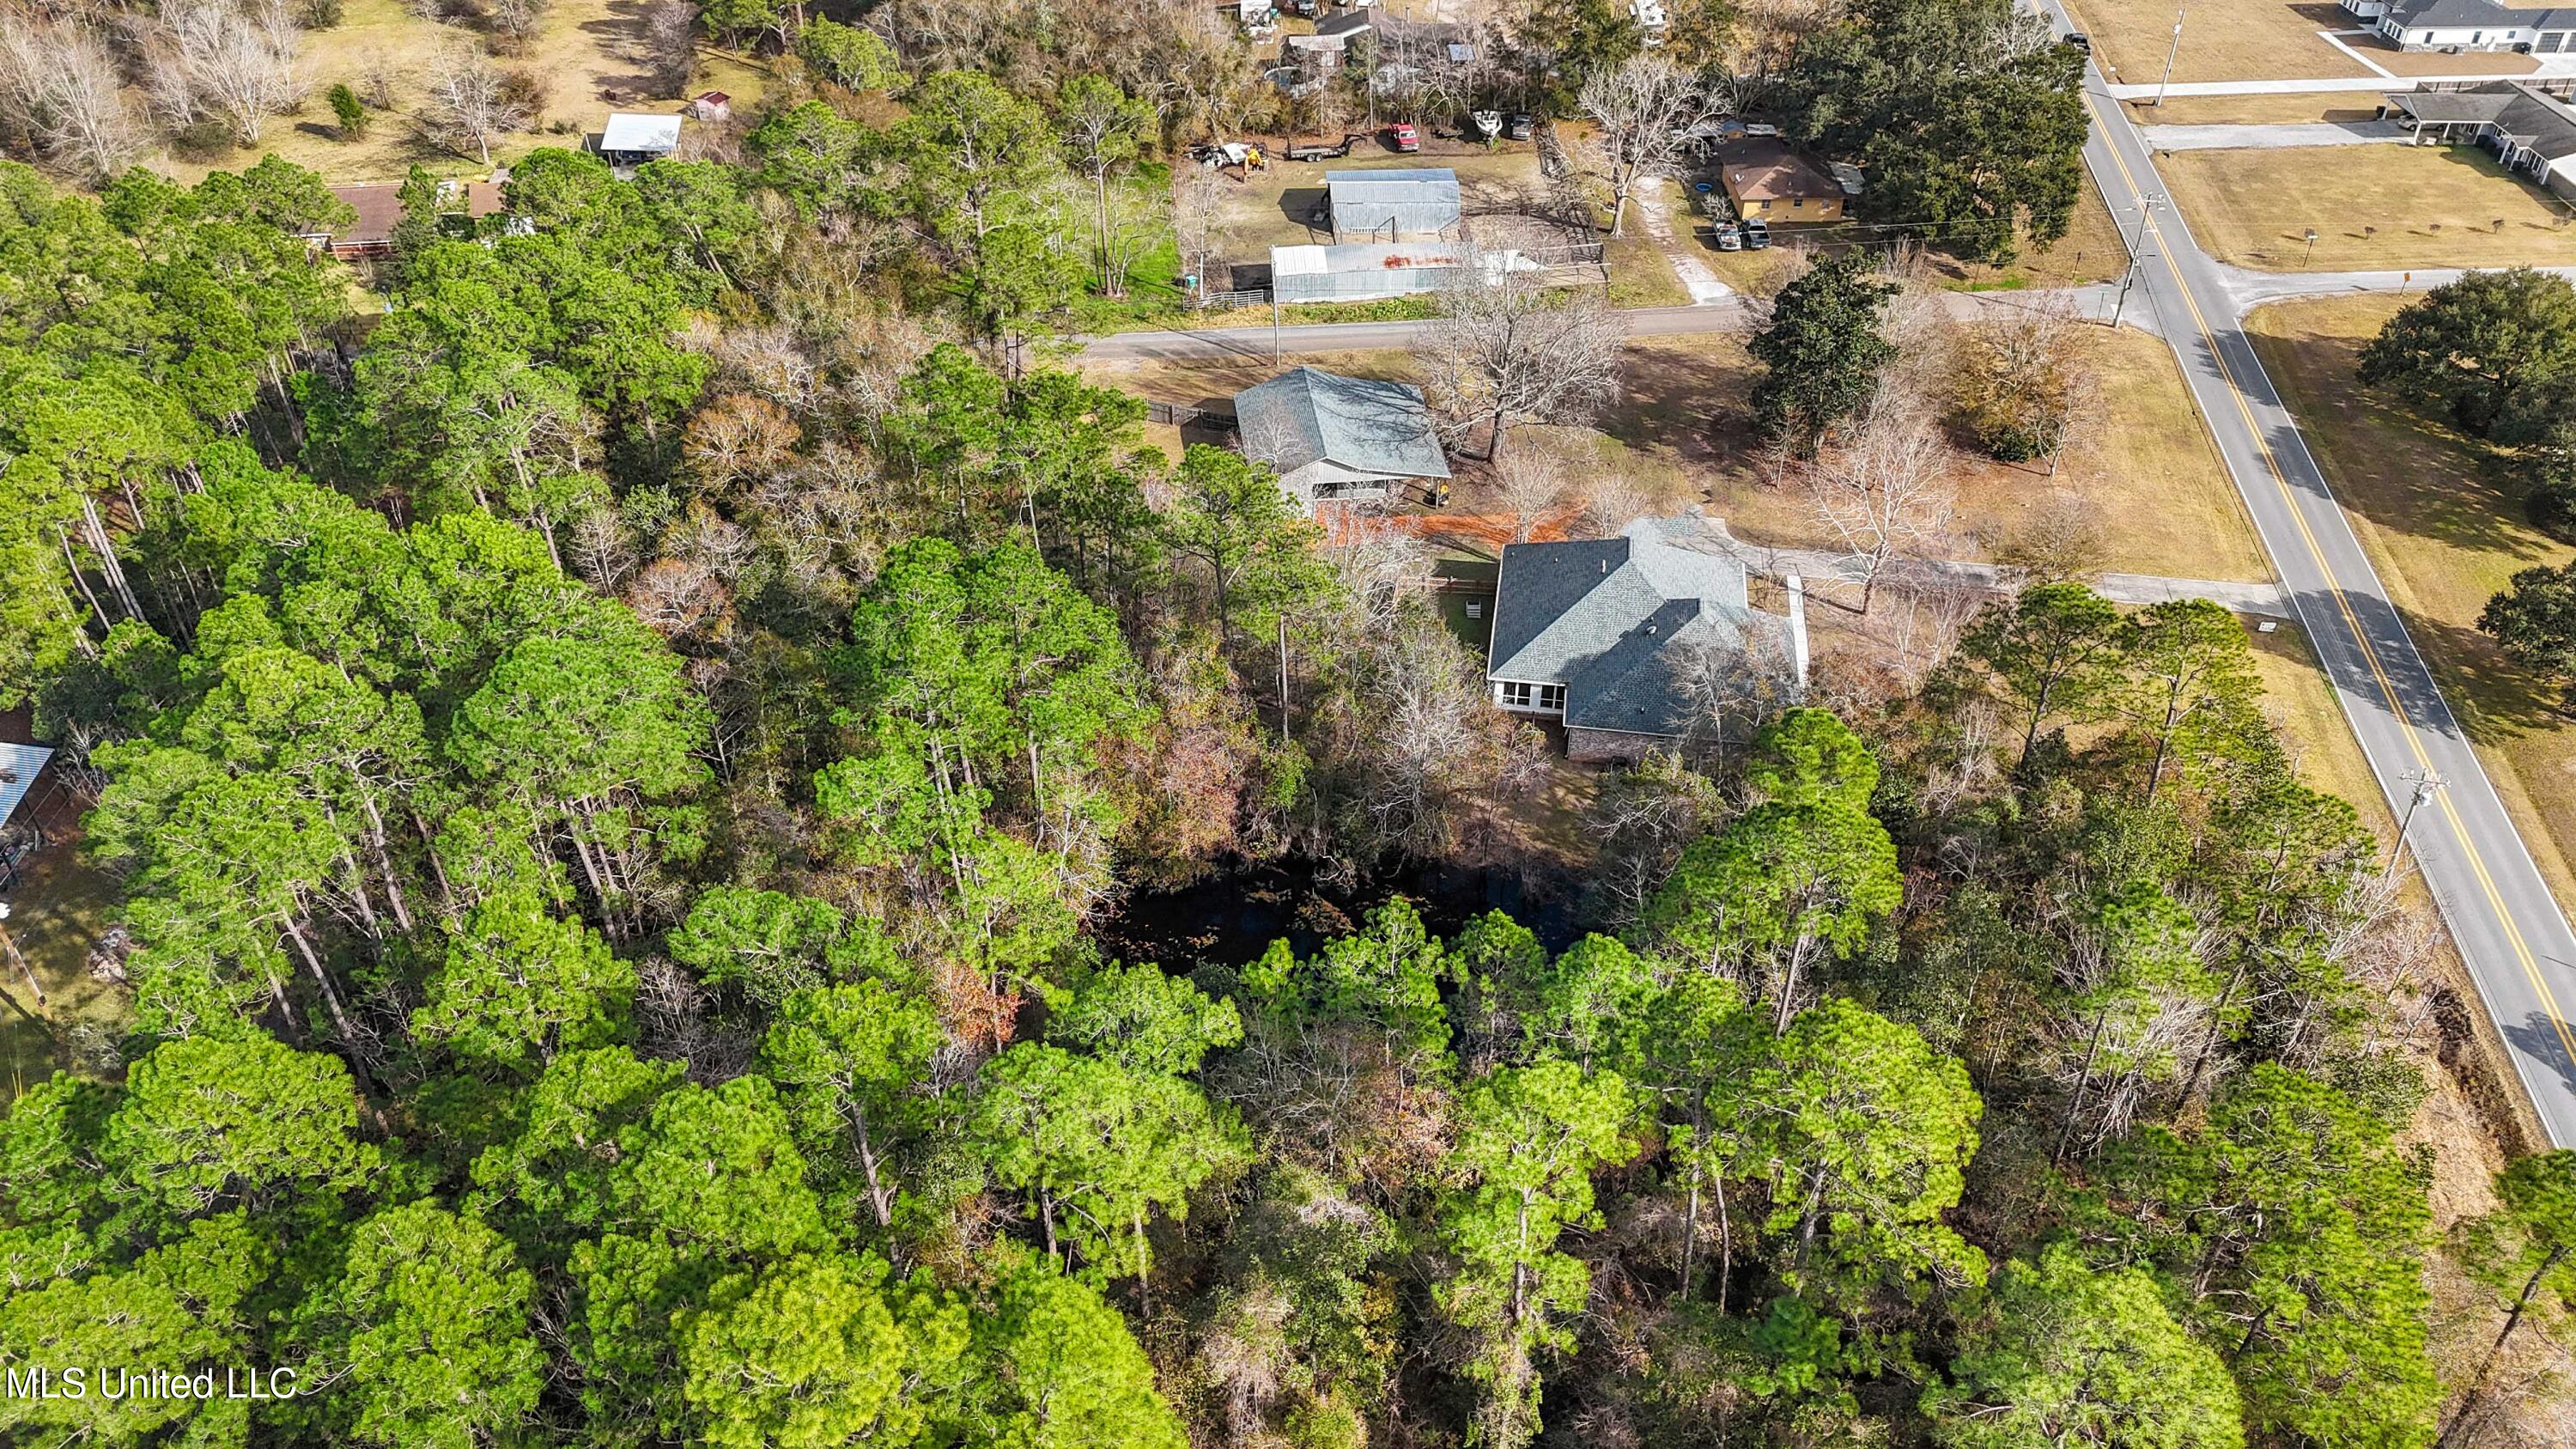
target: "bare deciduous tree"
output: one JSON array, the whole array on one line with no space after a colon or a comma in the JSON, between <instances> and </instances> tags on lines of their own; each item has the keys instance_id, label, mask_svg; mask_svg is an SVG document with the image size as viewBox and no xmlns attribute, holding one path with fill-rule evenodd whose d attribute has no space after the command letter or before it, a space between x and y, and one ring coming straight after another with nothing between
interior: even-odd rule
<instances>
[{"instance_id":1,"label":"bare deciduous tree","mask_svg":"<svg viewBox=\"0 0 2576 1449\"><path fill-rule=\"evenodd\" d=\"M302 34L281 0L180 0L162 6L158 23L148 31L145 49L147 89L155 105L175 128L210 117L223 121L239 145L257 145L267 116L294 110L309 88L296 63Z\"/></svg>"},{"instance_id":2,"label":"bare deciduous tree","mask_svg":"<svg viewBox=\"0 0 2576 1449\"><path fill-rule=\"evenodd\" d=\"M491 163L491 140L526 124L526 115L513 105L503 72L469 48L459 47L443 53L431 66L425 78L427 93L415 116L423 141L458 155L478 158L485 164Z\"/></svg>"},{"instance_id":3,"label":"bare deciduous tree","mask_svg":"<svg viewBox=\"0 0 2576 1449\"><path fill-rule=\"evenodd\" d=\"M143 148L143 134L121 97L117 66L106 44L95 31L77 21L49 19L12 10L0 12L0 127L22 133L44 164L85 181L104 182L121 173Z\"/></svg>"},{"instance_id":4,"label":"bare deciduous tree","mask_svg":"<svg viewBox=\"0 0 2576 1449\"><path fill-rule=\"evenodd\" d=\"M2062 455L2094 409L2095 378L2088 354L2090 337L2070 298L2042 296L2011 308L2000 318L1968 330L1954 371L1961 415L1980 442L1998 458L2012 462L2044 458L2053 477Z\"/></svg>"},{"instance_id":5,"label":"bare deciduous tree","mask_svg":"<svg viewBox=\"0 0 2576 1449\"><path fill-rule=\"evenodd\" d=\"M1579 97L1582 109L1601 129L1591 144L1605 167L1612 197L1610 236L1623 236L1626 205L1639 182L1678 173L1699 128L1716 117L1716 105L1697 77L1676 63L1650 52L1642 52L1614 67L1596 72L1584 85Z\"/></svg>"},{"instance_id":6,"label":"bare deciduous tree","mask_svg":"<svg viewBox=\"0 0 2576 1449\"><path fill-rule=\"evenodd\" d=\"M1531 273L1516 270L1493 272L1472 263L1440 295L1442 319L1426 330L1416 350L1440 404L1450 417L1453 438L1461 438L1479 422L1489 428L1484 457L1499 461L1508 428L1525 421L1580 427L1619 395L1618 362L1624 334L1619 317L1595 294L1550 294Z\"/></svg>"},{"instance_id":7,"label":"bare deciduous tree","mask_svg":"<svg viewBox=\"0 0 2576 1449\"><path fill-rule=\"evenodd\" d=\"M1583 503L1573 522L1573 532L1582 537L1605 538L1617 536L1632 522L1653 512L1659 501L1653 489L1628 475L1615 473L1581 485Z\"/></svg>"},{"instance_id":8,"label":"bare deciduous tree","mask_svg":"<svg viewBox=\"0 0 2576 1449\"><path fill-rule=\"evenodd\" d=\"M363 57L360 70L360 92L367 105L379 111L391 111L396 103L396 91L403 72L398 56L390 47L371 48Z\"/></svg>"},{"instance_id":9,"label":"bare deciduous tree","mask_svg":"<svg viewBox=\"0 0 2576 1449\"><path fill-rule=\"evenodd\" d=\"M1860 611L1866 615L1885 567L1907 546L1944 536L1953 507L1952 456L1931 411L1893 382L1883 381L1877 396L1843 446L1801 466L1817 518L1836 533L1854 560L1863 589Z\"/></svg>"},{"instance_id":10,"label":"bare deciduous tree","mask_svg":"<svg viewBox=\"0 0 2576 1449\"><path fill-rule=\"evenodd\" d=\"M697 64L696 37L698 6L689 0L656 0L647 10L637 49L656 94L676 97L684 93L695 76Z\"/></svg>"},{"instance_id":11,"label":"bare deciduous tree","mask_svg":"<svg viewBox=\"0 0 2576 1449\"><path fill-rule=\"evenodd\" d=\"M487 12L496 30L511 43L513 49L521 48L534 36L550 5L550 0L489 0Z\"/></svg>"},{"instance_id":12,"label":"bare deciduous tree","mask_svg":"<svg viewBox=\"0 0 2576 1449\"><path fill-rule=\"evenodd\" d=\"M1209 289L1210 273L1217 247L1217 220L1226 192L1226 180L1215 170L1200 168L1181 179L1176 188L1174 220L1180 254L1186 274L1200 278L1203 291Z\"/></svg>"},{"instance_id":13,"label":"bare deciduous tree","mask_svg":"<svg viewBox=\"0 0 2576 1449\"><path fill-rule=\"evenodd\" d=\"M1529 542L1536 525L1560 511L1575 494L1576 468L1560 449L1549 446L1521 449L1496 464L1493 481L1495 500L1513 520L1511 543Z\"/></svg>"},{"instance_id":14,"label":"bare deciduous tree","mask_svg":"<svg viewBox=\"0 0 2576 1449\"><path fill-rule=\"evenodd\" d=\"M2103 511L2087 496L2069 489L2052 492L2034 505L2007 542L2003 560L2029 570L2039 583L2083 579L2103 567Z\"/></svg>"}]
</instances>

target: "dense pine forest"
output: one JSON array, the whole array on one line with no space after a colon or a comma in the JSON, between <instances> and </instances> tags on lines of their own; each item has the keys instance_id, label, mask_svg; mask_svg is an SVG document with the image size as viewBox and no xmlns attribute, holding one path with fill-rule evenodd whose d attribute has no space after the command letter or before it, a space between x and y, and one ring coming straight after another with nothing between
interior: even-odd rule
<instances>
[{"instance_id":1,"label":"dense pine forest","mask_svg":"<svg viewBox=\"0 0 2576 1449\"><path fill-rule=\"evenodd\" d=\"M337 204L315 177L274 161L185 188L137 171L88 198L0 164L0 705L28 704L89 795L81 848L119 880L126 1019L0 1117L0 1366L293 1370L288 1398L0 1398L0 1440L19 1445L1297 1446L1756 1445L2340 1449L2509 1441L2481 1414L2576 1289L2576 1166L2556 1155L2517 1164L2451 1256L2505 1305L2437 1375L2431 1159L2415 1142L2437 994L2385 848L2345 802L2309 788L2267 713L2244 629L2214 604L2117 609L2079 582L2041 583L1976 617L1948 659L1902 687L1829 674L1746 745L1612 772L1577 824L1589 864L1527 880L1539 913L1437 912L1383 886L1424 865L1509 872L1509 830L1566 762L1487 700L1482 663L1431 607L1422 557L1382 540L1331 548L1262 466L1226 449L1149 447L1140 402L1062 368L1043 337L1084 252L1020 207L1065 162L1040 106L965 70L926 77L885 126L783 105L727 160L653 162L625 181L588 155L542 150L511 170L504 213L468 224L419 177L378 298L306 248ZM1094 932L1125 901L1286 861L1367 898L1256 952L1122 962Z\"/></svg>"}]
</instances>

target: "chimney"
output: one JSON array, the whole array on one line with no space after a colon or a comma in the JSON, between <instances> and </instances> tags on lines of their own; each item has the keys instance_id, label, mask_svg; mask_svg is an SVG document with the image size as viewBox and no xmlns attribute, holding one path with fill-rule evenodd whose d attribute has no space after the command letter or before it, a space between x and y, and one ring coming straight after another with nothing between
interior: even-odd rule
<instances>
[{"instance_id":1,"label":"chimney","mask_svg":"<svg viewBox=\"0 0 2576 1449\"><path fill-rule=\"evenodd\" d=\"M1795 573L1784 577L1787 600L1787 620L1793 664L1797 683L1802 690L1807 686L1809 673L1809 644L1804 615L1803 579Z\"/></svg>"}]
</instances>

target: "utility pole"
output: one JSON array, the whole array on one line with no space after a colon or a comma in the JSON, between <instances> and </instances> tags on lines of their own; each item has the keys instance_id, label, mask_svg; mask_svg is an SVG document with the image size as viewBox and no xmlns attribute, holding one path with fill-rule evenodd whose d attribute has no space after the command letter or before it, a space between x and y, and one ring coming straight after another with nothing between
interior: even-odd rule
<instances>
[{"instance_id":1,"label":"utility pole","mask_svg":"<svg viewBox=\"0 0 2576 1449\"><path fill-rule=\"evenodd\" d=\"M2380 879L2383 885L2392 877L2406 846L2412 822L2418 810L2450 783L2434 771L2410 771L2405 777L2415 785L2414 792L2401 818L2400 830Z\"/></svg>"},{"instance_id":2,"label":"utility pole","mask_svg":"<svg viewBox=\"0 0 2576 1449\"><path fill-rule=\"evenodd\" d=\"M2124 314L2126 298L2135 281L2139 268L2147 258L2139 252L2152 209L2158 204L2158 197L2148 196L2140 198L2139 221L2136 233L2126 240L2131 260L2124 272L2114 311L2109 324L2116 331Z\"/></svg>"},{"instance_id":3,"label":"utility pole","mask_svg":"<svg viewBox=\"0 0 2576 1449\"><path fill-rule=\"evenodd\" d=\"M2159 108L2164 104L2172 70L2176 60L2183 31L2186 7L2178 7L2168 57L2159 85L2154 107Z\"/></svg>"}]
</instances>

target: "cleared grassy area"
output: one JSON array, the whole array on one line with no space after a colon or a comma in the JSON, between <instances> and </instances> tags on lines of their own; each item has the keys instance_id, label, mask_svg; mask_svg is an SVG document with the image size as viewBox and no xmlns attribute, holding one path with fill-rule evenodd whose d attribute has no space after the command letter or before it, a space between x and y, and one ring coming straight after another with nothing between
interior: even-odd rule
<instances>
[{"instance_id":1,"label":"cleared grassy area","mask_svg":"<svg viewBox=\"0 0 2576 1449\"><path fill-rule=\"evenodd\" d=\"M2354 18L2329 0L2294 4L2276 0L2251 0L2222 8L2203 7L2183 16L2183 32L2170 77L2177 81L2248 79L2370 77L2370 71L2320 37L2319 31L2350 27ZM2067 7L2078 29L2089 33L2097 60L2114 83L2154 84L2163 73L2180 7L2174 0L2072 0Z\"/></svg>"},{"instance_id":2,"label":"cleared grassy area","mask_svg":"<svg viewBox=\"0 0 2576 1449\"><path fill-rule=\"evenodd\" d=\"M2117 279L2126 260L2119 226L2088 174L2065 237L2043 251L2025 242L2013 263L2000 267L1964 262L1936 252L1923 253L1924 264L1947 286L1964 290L2005 290L2061 287ZM1796 250L1832 251L1858 243L1880 243L1902 233L1861 223L1772 224L1774 247L1762 252L1720 252L1709 246L1702 231L1697 230L1681 244L1699 248L1699 255L1720 279L1740 291L1764 296L1776 292Z\"/></svg>"},{"instance_id":3,"label":"cleared grassy area","mask_svg":"<svg viewBox=\"0 0 2576 1449\"><path fill-rule=\"evenodd\" d=\"M2375 44L2358 37L2345 36L2346 42L2367 54L2382 67L2400 76L2519 75L2535 73L2539 62L2532 56L2509 52L2479 51L2451 55L2435 51L2402 51L2382 43Z\"/></svg>"},{"instance_id":4,"label":"cleared grassy area","mask_svg":"<svg viewBox=\"0 0 2576 1449\"><path fill-rule=\"evenodd\" d=\"M410 110L422 101L427 67L446 48L482 48L480 32L423 19L398 0L345 0L344 19L334 28L305 32L300 63L313 88L300 114L270 118L258 146L221 157L155 156L147 164L189 183L214 170L240 170L268 151L316 171L335 184L400 180L415 162L446 176L482 175L489 170L480 160L423 147L411 136ZM538 32L521 54L493 57L496 65L541 77L550 87L540 114L528 131L495 141L494 162L501 165L543 145L578 147L600 128L610 110L671 112L679 107L677 98L649 98L647 70L639 57L647 7L632 0L565 0L549 9ZM393 110L371 112L366 134L356 141L342 140L324 96L332 85L345 82L365 95L367 75L380 64L394 72ZM767 72L756 63L700 45L699 73L688 94L716 88L731 94L736 113L746 115L765 87Z\"/></svg>"},{"instance_id":5,"label":"cleared grassy area","mask_svg":"<svg viewBox=\"0 0 2576 1449\"><path fill-rule=\"evenodd\" d=\"M2361 389L2352 372L2358 349L2402 303L2383 294L2284 303L2251 314L2246 329L2293 411L2373 562L2561 903L2576 908L2576 875L2568 867L2568 852L2576 847L2576 738L2558 690L2508 660L2475 625L2484 604L2522 567L2566 562L2570 552L2526 523L2520 486L2481 467L2475 450L2437 424Z\"/></svg>"},{"instance_id":6,"label":"cleared grassy area","mask_svg":"<svg viewBox=\"0 0 2576 1449\"><path fill-rule=\"evenodd\" d=\"M2102 399L2100 421L2069 448L2054 479L2042 464L2012 465L1971 458L1960 469L1948 556L1979 561L2007 557L2038 518L2077 499L2095 521L2102 568L2111 571L2223 580L2263 581L2272 577L2244 508L2189 399L2171 350L2159 339L2131 329L2088 331ZM1836 542L1800 489L1768 478L1740 418L1755 367L1736 336L1639 340L1631 346L1627 396L1605 426L1638 467L1679 470L1697 484L1698 500L1724 516L1742 537L1784 546L1833 547Z\"/></svg>"},{"instance_id":7,"label":"cleared grassy area","mask_svg":"<svg viewBox=\"0 0 2576 1449\"><path fill-rule=\"evenodd\" d=\"M1395 154L1378 135L1357 141L1348 159L1313 162L1287 162L1281 149L1272 163L1242 179L1227 171L1226 188L1215 222L1215 252L1221 260L1267 264L1269 247L1331 241L1324 177L1334 171L1436 167L1452 168L1459 178L1462 210L1469 217L1514 206L1547 193L1536 152L1530 143L1503 143L1492 149L1426 141L1422 154Z\"/></svg>"},{"instance_id":8,"label":"cleared grassy area","mask_svg":"<svg viewBox=\"0 0 2576 1449\"><path fill-rule=\"evenodd\" d=\"M2276 95L2210 96L2169 96L2161 107L2146 101L2125 102L2132 120L2139 125L2294 124L2373 119L2383 101L2380 92L2366 90Z\"/></svg>"},{"instance_id":9,"label":"cleared grassy area","mask_svg":"<svg viewBox=\"0 0 2576 1449\"><path fill-rule=\"evenodd\" d=\"M2354 270L2576 263L2576 231L2565 205L2504 170L2476 147L2368 145L2325 148L2175 152L2158 156L2157 168L2200 243L2220 259L2265 270ZM2303 233L2311 227L2320 234L2311 257Z\"/></svg>"},{"instance_id":10,"label":"cleared grassy area","mask_svg":"<svg viewBox=\"0 0 2576 1449\"><path fill-rule=\"evenodd\" d=\"M11 916L5 927L44 990L45 1002L37 1004L16 964L0 958L0 987L21 1010L0 1005L0 1107L58 1070L76 1066L70 1036L80 1028L114 1027L126 1009L122 993L88 975L86 960L106 932L117 900L114 880L79 859L74 843L58 842L25 863L22 880L10 896ZM41 1024L28 1020L27 1011L41 1018Z\"/></svg>"}]
</instances>

